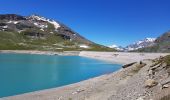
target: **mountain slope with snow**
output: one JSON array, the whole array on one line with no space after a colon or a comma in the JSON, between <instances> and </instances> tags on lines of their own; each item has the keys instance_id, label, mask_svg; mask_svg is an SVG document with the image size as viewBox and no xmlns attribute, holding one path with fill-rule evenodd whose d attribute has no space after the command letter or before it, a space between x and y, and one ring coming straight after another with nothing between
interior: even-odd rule
<instances>
[{"instance_id":1,"label":"mountain slope with snow","mask_svg":"<svg viewBox=\"0 0 170 100\"><path fill-rule=\"evenodd\" d=\"M170 31L164 33L155 40L154 45L153 45L149 47L147 47L137 50L139 52L170 52Z\"/></svg>"},{"instance_id":2,"label":"mountain slope with snow","mask_svg":"<svg viewBox=\"0 0 170 100\"><path fill-rule=\"evenodd\" d=\"M108 47L113 48L119 51L132 51L147 47L149 47L153 45L154 45L156 38L148 38L141 40L129 45L125 47L123 47L115 45L108 46Z\"/></svg>"},{"instance_id":3,"label":"mountain slope with snow","mask_svg":"<svg viewBox=\"0 0 170 100\"><path fill-rule=\"evenodd\" d=\"M54 51L61 50L107 50L114 50L107 47L100 45L97 44L85 38L78 33L74 31L70 28L63 24L58 22L59 21L52 20L41 16L35 15L28 16L24 16L13 14L1 14L0 17L0 49L3 50L5 49L10 50L19 50L17 49L25 50L29 50L27 49L34 50L50 50Z\"/></svg>"}]
</instances>

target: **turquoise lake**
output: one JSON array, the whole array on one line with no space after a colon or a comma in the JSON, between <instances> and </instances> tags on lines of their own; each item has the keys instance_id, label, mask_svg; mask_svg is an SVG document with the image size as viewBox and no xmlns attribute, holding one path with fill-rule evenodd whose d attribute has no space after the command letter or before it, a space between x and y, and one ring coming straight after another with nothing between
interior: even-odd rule
<instances>
[{"instance_id":1,"label":"turquoise lake","mask_svg":"<svg viewBox=\"0 0 170 100\"><path fill-rule=\"evenodd\" d=\"M121 68L121 65L108 63L108 62L101 61L99 60L76 56L53 56L41 55L21 54L0 54L0 97L12 96L15 95L34 91L52 88L66 85L84 80L98 76L104 74L110 73L116 71Z\"/></svg>"}]
</instances>

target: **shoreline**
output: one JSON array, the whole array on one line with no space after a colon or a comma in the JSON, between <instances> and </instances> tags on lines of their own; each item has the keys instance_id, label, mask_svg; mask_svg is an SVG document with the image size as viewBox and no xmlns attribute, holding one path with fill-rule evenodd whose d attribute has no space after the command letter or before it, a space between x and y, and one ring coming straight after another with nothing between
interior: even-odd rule
<instances>
[{"instance_id":1,"label":"shoreline","mask_svg":"<svg viewBox=\"0 0 170 100\"><path fill-rule=\"evenodd\" d=\"M144 53L128 52L106 52L90 51L65 51L61 52L47 51L30 50L0 50L0 53L6 53L23 54L30 54L47 55L51 55L68 56L79 56L91 58L105 61L110 63L117 64L121 64L123 65L135 62L138 62L145 59L153 59L157 58L161 56L165 56L170 54L170 53Z\"/></svg>"},{"instance_id":2,"label":"shoreline","mask_svg":"<svg viewBox=\"0 0 170 100\"><path fill-rule=\"evenodd\" d=\"M66 56L70 56L79 55L80 52L78 51L69 51L59 52L49 51L45 51L31 50L0 50L0 53L8 53L21 54L32 54L45 55L58 55L63 56L61 55Z\"/></svg>"},{"instance_id":3,"label":"shoreline","mask_svg":"<svg viewBox=\"0 0 170 100\"><path fill-rule=\"evenodd\" d=\"M107 99L110 98L116 98L111 96L115 95L122 96L118 95L119 91L125 88L128 88L125 86L133 86L132 82L134 81L133 78L131 80L130 76L127 76L129 73L136 65L134 66L132 65L131 67L124 69L122 68L117 71L107 74L102 75L92 78L75 83L59 87L31 92L18 95L1 98L0 99L1 100L81 100L109 100ZM92 58L106 61L114 63L125 64L133 62L137 62L142 61L146 62L148 66L152 65L150 61L145 59L154 59L159 57L162 56L168 55L170 53L134 53L114 52L97 52L87 51L83 51L78 54L78 56L88 57ZM31 55L33 53L37 53L37 52L38 51L34 52L31 51ZM110 100L121 100L119 99L109 99ZM40 50L41 53L38 52L39 55L43 53ZM44 55L47 52L43 52ZM141 77L142 76L138 75L136 76ZM30 55L30 50L29 52L27 51ZM130 100L132 99L128 99L126 100ZM14 53L18 53L18 50L17 52ZM139 73L142 74L144 73ZM142 83L141 86L143 85Z\"/></svg>"}]
</instances>

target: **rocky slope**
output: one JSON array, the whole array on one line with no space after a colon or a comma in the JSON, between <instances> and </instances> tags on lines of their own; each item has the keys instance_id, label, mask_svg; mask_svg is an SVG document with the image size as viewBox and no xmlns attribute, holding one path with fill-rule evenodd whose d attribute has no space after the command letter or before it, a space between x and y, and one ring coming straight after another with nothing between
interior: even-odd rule
<instances>
[{"instance_id":1,"label":"rocky slope","mask_svg":"<svg viewBox=\"0 0 170 100\"><path fill-rule=\"evenodd\" d=\"M104 46L99 45L83 37L65 25L59 22L43 17L36 15L26 16L22 16L14 14L3 14L5 15L0 15L0 49L3 50L24 50L22 49L31 50L48 50L52 51L71 50L114 50L108 48Z\"/></svg>"}]
</instances>

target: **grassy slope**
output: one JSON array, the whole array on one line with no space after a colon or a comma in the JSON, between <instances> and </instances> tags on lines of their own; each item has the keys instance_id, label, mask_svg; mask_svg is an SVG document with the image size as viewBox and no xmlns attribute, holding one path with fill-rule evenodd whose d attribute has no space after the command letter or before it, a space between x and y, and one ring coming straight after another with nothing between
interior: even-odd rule
<instances>
[{"instance_id":1,"label":"grassy slope","mask_svg":"<svg viewBox=\"0 0 170 100\"><path fill-rule=\"evenodd\" d=\"M11 32L6 32L0 31L0 50L34 50L51 51L61 51L61 50L57 48L63 48L64 51L81 50L99 51L113 51L115 50L108 48L95 44L90 46L93 48L87 49L83 49L79 48L77 43L78 42L74 41L65 40L59 36L52 34L48 35L47 38L44 39L40 38L34 39L26 37L23 33Z\"/></svg>"}]
</instances>

